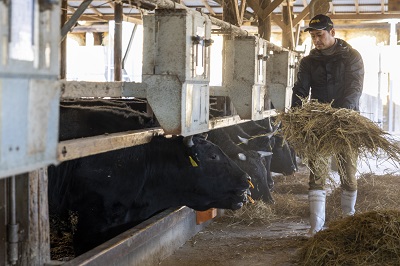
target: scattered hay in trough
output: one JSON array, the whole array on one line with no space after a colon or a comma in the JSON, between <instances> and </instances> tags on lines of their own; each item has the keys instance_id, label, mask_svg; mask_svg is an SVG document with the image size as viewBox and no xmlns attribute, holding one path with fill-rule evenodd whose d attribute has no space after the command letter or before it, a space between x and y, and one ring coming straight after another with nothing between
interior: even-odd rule
<instances>
[{"instance_id":1,"label":"scattered hay in trough","mask_svg":"<svg viewBox=\"0 0 400 266\"><path fill-rule=\"evenodd\" d=\"M275 204L268 204L261 200L256 200L254 204L246 204L241 209L233 211L231 210L226 210L225 214L222 218L232 225L234 224L238 224L250 226L267 225L273 222L279 221L290 220L308 217L308 203L304 200L299 200L298 196L291 194L274 194Z\"/></svg>"},{"instance_id":2,"label":"scattered hay in trough","mask_svg":"<svg viewBox=\"0 0 400 266\"><path fill-rule=\"evenodd\" d=\"M308 102L304 99L301 107L293 108L285 112L280 112L277 117L276 123L281 125L281 132L286 140L290 143L304 162L308 165L312 162L317 175L328 177L328 160L332 155L338 160L342 154L359 154L360 157L366 157L370 155L379 157L381 150L385 153L388 159L396 163L400 163L400 147L396 145L392 136L384 131L367 118L352 110L342 108L340 109L334 108L329 104L319 103L314 100Z\"/></svg>"},{"instance_id":3,"label":"scattered hay in trough","mask_svg":"<svg viewBox=\"0 0 400 266\"><path fill-rule=\"evenodd\" d=\"M327 266L334 265L399 265L400 257L400 212L396 210L374 211L359 214L331 223L328 229L318 232L314 237L310 238L298 252L300 265L308 266L323 265Z\"/></svg>"},{"instance_id":4,"label":"scattered hay in trough","mask_svg":"<svg viewBox=\"0 0 400 266\"><path fill-rule=\"evenodd\" d=\"M269 224L272 220L276 218L276 216L273 211L271 203L270 205L261 200L256 200L253 204L249 203L244 205L243 207L239 209L234 211L230 210L226 210L225 215L221 218L225 220L231 225L236 224L249 225L265 225Z\"/></svg>"}]
</instances>

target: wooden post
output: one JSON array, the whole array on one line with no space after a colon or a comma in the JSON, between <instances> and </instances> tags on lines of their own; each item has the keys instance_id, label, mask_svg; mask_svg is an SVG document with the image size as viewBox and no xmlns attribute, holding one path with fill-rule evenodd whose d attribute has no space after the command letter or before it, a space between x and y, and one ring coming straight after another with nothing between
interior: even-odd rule
<instances>
[{"instance_id":1,"label":"wooden post","mask_svg":"<svg viewBox=\"0 0 400 266\"><path fill-rule=\"evenodd\" d=\"M60 47L60 79L66 79L66 65L67 41L65 37L61 42ZM61 15L61 24L60 29L67 21L67 13L68 0L62 0Z\"/></svg>"},{"instance_id":2,"label":"wooden post","mask_svg":"<svg viewBox=\"0 0 400 266\"><path fill-rule=\"evenodd\" d=\"M117 3L115 3L114 16L115 21L114 40L114 81L122 81L122 28L123 8L123 4Z\"/></svg>"},{"instance_id":3,"label":"wooden post","mask_svg":"<svg viewBox=\"0 0 400 266\"><path fill-rule=\"evenodd\" d=\"M271 16L269 15L265 17L259 17L258 20L258 33L260 37L268 41L270 41L271 35ZM265 0L264 2L263 0L260 6L261 9L264 10L271 4L271 0Z\"/></svg>"}]
</instances>

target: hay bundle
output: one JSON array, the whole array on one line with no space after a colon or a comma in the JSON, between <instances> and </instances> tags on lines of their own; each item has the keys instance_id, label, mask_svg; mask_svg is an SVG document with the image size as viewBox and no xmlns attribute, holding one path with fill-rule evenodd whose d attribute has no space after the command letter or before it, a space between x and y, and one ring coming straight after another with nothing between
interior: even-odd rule
<instances>
[{"instance_id":1,"label":"hay bundle","mask_svg":"<svg viewBox=\"0 0 400 266\"><path fill-rule=\"evenodd\" d=\"M303 265L323 265L327 266L334 265L399 265L400 257L400 212L393 210L388 210L384 211L374 211L356 215L331 223L328 229L318 232L314 237L310 238L298 252L299 262Z\"/></svg>"},{"instance_id":2,"label":"hay bundle","mask_svg":"<svg viewBox=\"0 0 400 266\"><path fill-rule=\"evenodd\" d=\"M312 100L308 102L303 100L302 107L294 108L278 114L276 122L281 124L281 131L287 141L291 144L298 154L308 166L313 162L312 168L319 172L315 173L324 176L328 176L328 159L333 155L338 161L342 154L357 154L362 157L366 158L370 154L379 158L380 151L384 151L387 155L389 160L396 162L400 162L400 148L394 144L393 138L367 118L352 110L342 108L340 109L334 108L329 104L325 104Z\"/></svg>"}]
</instances>

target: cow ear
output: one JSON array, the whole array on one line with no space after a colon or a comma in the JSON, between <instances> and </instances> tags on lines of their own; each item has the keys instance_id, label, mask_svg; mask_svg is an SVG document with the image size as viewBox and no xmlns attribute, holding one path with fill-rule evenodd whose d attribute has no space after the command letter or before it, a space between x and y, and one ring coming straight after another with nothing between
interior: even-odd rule
<instances>
[{"instance_id":1,"label":"cow ear","mask_svg":"<svg viewBox=\"0 0 400 266\"><path fill-rule=\"evenodd\" d=\"M267 133L266 136L270 139L273 137L275 133L273 132L269 133Z\"/></svg>"},{"instance_id":2,"label":"cow ear","mask_svg":"<svg viewBox=\"0 0 400 266\"><path fill-rule=\"evenodd\" d=\"M193 137L193 135L189 136L183 138L183 142L188 148L189 146L189 148L194 146Z\"/></svg>"},{"instance_id":3,"label":"cow ear","mask_svg":"<svg viewBox=\"0 0 400 266\"><path fill-rule=\"evenodd\" d=\"M273 154L272 152L260 151L256 151L261 155L259 156L264 157L269 156Z\"/></svg>"},{"instance_id":4,"label":"cow ear","mask_svg":"<svg viewBox=\"0 0 400 266\"><path fill-rule=\"evenodd\" d=\"M246 161L247 159L246 155L242 153L238 153L238 159L242 161Z\"/></svg>"},{"instance_id":5,"label":"cow ear","mask_svg":"<svg viewBox=\"0 0 400 266\"><path fill-rule=\"evenodd\" d=\"M204 138L206 140L208 137L208 133L205 132L199 135Z\"/></svg>"},{"instance_id":6,"label":"cow ear","mask_svg":"<svg viewBox=\"0 0 400 266\"><path fill-rule=\"evenodd\" d=\"M249 141L248 139L240 137L239 135L238 137L239 139L242 143L247 145Z\"/></svg>"}]
</instances>

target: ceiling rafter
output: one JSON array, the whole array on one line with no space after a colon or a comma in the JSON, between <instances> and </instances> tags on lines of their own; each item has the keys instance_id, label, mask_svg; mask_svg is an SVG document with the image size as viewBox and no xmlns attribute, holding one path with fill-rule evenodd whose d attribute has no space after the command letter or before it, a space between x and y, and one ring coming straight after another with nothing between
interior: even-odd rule
<instances>
[{"instance_id":1,"label":"ceiling rafter","mask_svg":"<svg viewBox=\"0 0 400 266\"><path fill-rule=\"evenodd\" d=\"M215 16L216 14L209 4L208 4L207 0L201 0L204 5L208 11L209 11L211 15Z\"/></svg>"},{"instance_id":2,"label":"ceiling rafter","mask_svg":"<svg viewBox=\"0 0 400 266\"><path fill-rule=\"evenodd\" d=\"M356 14L359 14L359 1L358 0L354 0L355 2L355 6Z\"/></svg>"}]
</instances>

